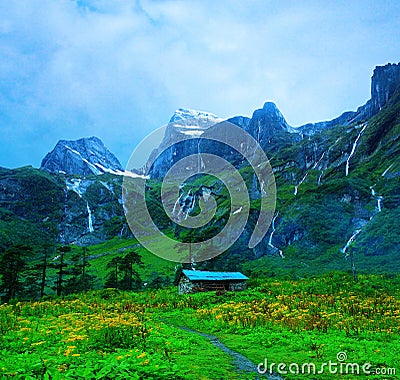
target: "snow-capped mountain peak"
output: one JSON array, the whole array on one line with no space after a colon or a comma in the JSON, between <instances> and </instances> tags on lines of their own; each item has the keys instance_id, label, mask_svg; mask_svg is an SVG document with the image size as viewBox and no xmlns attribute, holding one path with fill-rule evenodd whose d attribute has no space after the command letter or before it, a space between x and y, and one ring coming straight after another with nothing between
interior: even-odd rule
<instances>
[{"instance_id":1,"label":"snow-capped mountain peak","mask_svg":"<svg viewBox=\"0 0 400 380\"><path fill-rule=\"evenodd\" d=\"M168 123L178 132L182 134L197 137L201 135L204 130L222 121L224 119L218 118L215 114L208 112L195 110L184 108L178 108L175 112Z\"/></svg>"},{"instance_id":2,"label":"snow-capped mountain peak","mask_svg":"<svg viewBox=\"0 0 400 380\"><path fill-rule=\"evenodd\" d=\"M219 118L214 114L209 112L196 110L185 108L178 108L174 113L169 122L170 123L177 123L194 121L207 122L212 122L217 123L223 119Z\"/></svg>"},{"instance_id":3,"label":"snow-capped mountain peak","mask_svg":"<svg viewBox=\"0 0 400 380\"><path fill-rule=\"evenodd\" d=\"M101 174L112 171L118 172L123 170L121 165L117 158L107 149L99 138L93 137L79 139L74 141L60 140L52 151L46 155L41 164L41 169L54 173L60 173L84 175L97 174Z\"/></svg>"}]
</instances>

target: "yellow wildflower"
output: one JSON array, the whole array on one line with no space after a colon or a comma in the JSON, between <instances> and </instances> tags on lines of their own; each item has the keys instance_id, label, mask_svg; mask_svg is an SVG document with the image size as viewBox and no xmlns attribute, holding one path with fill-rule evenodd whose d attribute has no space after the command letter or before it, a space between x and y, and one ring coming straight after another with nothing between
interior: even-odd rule
<instances>
[{"instance_id":1,"label":"yellow wildflower","mask_svg":"<svg viewBox=\"0 0 400 380\"><path fill-rule=\"evenodd\" d=\"M31 346L38 346L43 344L47 341L42 341L40 342L36 342L31 344Z\"/></svg>"}]
</instances>

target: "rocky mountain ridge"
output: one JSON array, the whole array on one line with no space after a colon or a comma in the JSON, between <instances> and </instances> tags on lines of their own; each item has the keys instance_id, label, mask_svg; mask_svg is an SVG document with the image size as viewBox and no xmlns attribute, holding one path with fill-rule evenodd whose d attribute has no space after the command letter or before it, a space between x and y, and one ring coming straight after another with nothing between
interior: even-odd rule
<instances>
[{"instance_id":1,"label":"rocky mountain ridge","mask_svg":"<svg viewBox=\"0 0 400 380\"><path fill-rule=\"evenodd\" d=\"M223 262L233 269L247 261L266 256L276 256L299 269L303 265L328 265L333 269L354 253L376 266L397 265L400 238L397 226L400 215L400 110L399 65L389 65L374 69L371 87L371 100L354 112L347 112L331 121L294 128L288 125L282 114L273 103L268 102L250 118L238 116L228 120L250 133L267 153L274 171L278 191L276 210L271 226L262 242L252 250L246 246L256 217L259 192L255 179L246 163L239 160L239 169L245 178L252 201L250 219L243 234L231 249L208 265L217 269ZM104 144L94 141L98 148L98 156L92 144L82 141L77 145L62 140L43 161L42 170L27 168L0 170L0 246L5 247L19 235L24 242L41 233L59 243L88 245L117 236L126 236L130 233L125 223L121 197L122 167L104 149ZM177 135L186 137L163 153L150 171L148 201L159 224L178 237L188 239L187 232L171 224L163 211L160 201L160 180L171 165L190 152L216 152L223 157L232 157L231 150L208 143L201 139L201 132L220 121L212 114L180 109L172 118L166 129L165 142ZM205 193L216 197L219 207L215 224L210 230L201 231L204 236L223 226L229 214L229 203L227 190L215 181L198 178L193 181L194 188L181 187L182 211L185 215L198 212L198 197Z\"/></svg>"},{"instance_id":2,"label":"rocky mountain ridge","mask_svg":"<svg viewBox=\"0 0 400 380\"><path fill-rule=\"evenodd\" d=\"M115 172L122 171L123 169L118 159L108 150L100 139L94 136L87 138L82 138L74 141L60 140L52 151L47 154L42 161L40 169L53 173L70 174L83 175L102 174L106 172Z\"/></svg>"},{"instance_id":3,"label":"rocky mountain ridge","mask_svg":"<svg viewBox=\"0 0 400 380\"><path fill-rule=\"evenodd\" d=\"M369 100L355 111L347 111L332 120L315 123L309 123L299 127L296 132L309 136L328 128L332 128L338 125L349 125L356 122L361 122L376 115L385 105L394 94L400 83L400 63L396 64L389 64L382 66L378 66L374 69L371 81L371 96Z\"/></svg>"},{"instance_id":4,"label":"rocky mountain ridge","mask_svg":"<svg viewBox=\"0 0 400 380\"><path fill-rule=\"evenodd\" d=\"M376 115L394 94L395 90L400 84L400 63L376 67L371 78L371 98L366 104L361 106L355 111L347 111L332 120L315 123L309 123L296 128L289 125L280 111L273 102L266 102L262 108L254 111L252 117L236 116L228 119L227 121L239 126L251 135L267 153L290 146L306 137L312 136L324 130L330 129L340 125L345 126L362 122ZM170 166L183 157L197 153L215 151L216 147L212 143L202 140L201 136L204 130L209 128L221 121L215 115L191 110L187 111L180 109L171 119L166 129L163 141L158 149L153 153L153 157L161 154L154 163L152 168L146 167L152 177L162 178ZM172 142L178 144L176 148L164 149L167 144Z\"/></svg>"}]
</instances>

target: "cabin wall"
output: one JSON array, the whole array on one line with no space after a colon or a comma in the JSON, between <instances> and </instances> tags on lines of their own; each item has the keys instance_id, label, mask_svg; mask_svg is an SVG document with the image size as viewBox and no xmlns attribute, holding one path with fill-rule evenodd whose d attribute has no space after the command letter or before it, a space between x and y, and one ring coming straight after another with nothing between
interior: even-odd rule
<instances>
[{"instance_id":1,"label":"cabin wall","mask_svg":"<svg viewBox=\"0 0 400 380\"><path fill-rule=\"evenodd\" d=\"M240 291L245 290L247 289L247 285L246 282L240 282L236 283L230 283L229 286L229 290L232 291Z\"/></svg>"},{"instance_id":2,"label":"cabin wall","mask_svg":"<svg viewBox=\"0 0 400 380\"><path fill-rule=\"evenodd\" d=\"M247 289L247 285L245 281L241 282L220 282L216 281L210 282L200 282L202 283L195 282L191 282L186 276L182 276L178 284L178 294L184 294L193 293L202 289L208 291L216 290L221 287L225 287L226 290L233 291L241 291Z\"/></svg>"},{"instance_id":3,"label":"cabin wall","mask_svg":"<svg viewBox=\"0 0 400 380\"><path fill-rule=\"evenodd\" d=\"M186 276L182 276L179 282L178 287L178 293L181 294L191 293L193 292L193 288L197 285L196 284L191 282Z\"/></svg>"}]
</instances>

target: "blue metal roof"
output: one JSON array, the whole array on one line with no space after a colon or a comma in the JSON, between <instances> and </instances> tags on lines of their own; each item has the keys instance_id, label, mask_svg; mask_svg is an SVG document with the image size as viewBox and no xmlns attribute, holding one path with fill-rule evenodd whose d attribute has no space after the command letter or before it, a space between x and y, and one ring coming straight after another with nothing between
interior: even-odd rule
<instances>
[{"instance_id":1,"label":"blue metal roof","mask_svg":"<svg viewBox=\"0 0 400 380\"><path fill-rule=\"evenodd\" d=\"M239 272L214 272L210 271L188 270L182 270L183 274L188 277L192 281L204 281L208 280L212 281L235 280L247 280L248 277Z\"/></svg>"}]
</instances>

